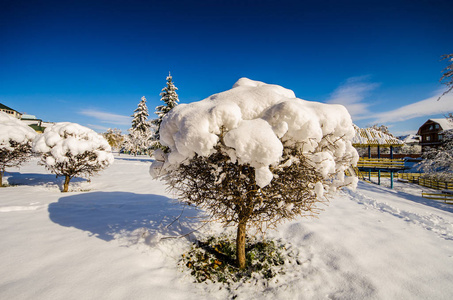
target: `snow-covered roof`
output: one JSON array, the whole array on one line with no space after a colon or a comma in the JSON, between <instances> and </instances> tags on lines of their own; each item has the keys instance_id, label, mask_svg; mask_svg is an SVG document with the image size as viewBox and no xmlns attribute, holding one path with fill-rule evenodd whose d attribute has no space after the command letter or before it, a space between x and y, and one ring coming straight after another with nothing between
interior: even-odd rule
<instances>
[{"instance_id":1,"label":"snow-covered roof","mask_svg":"<svg viewBox=\"0 0 453 300\"><path fill-rule=\"evenodd\" d=\"M26 119L27 120L38 120L35 115L23 114L21 117L22 120Z\"/></svg>"},{"instance_id":2,"label":"snow-covered roof","mask_svg":"<svg viewBox=\"0 0 453 300\"><path fill-rule=\"evenodd\" d=\"M437 123L441 126L443 130L449 130L453 129L453 122L448 119L444 118L441 118L437 119L431 119L429 120Z\"/></svg>"},{"instance_id":3,"label":"snow-covered roof","mask_svg":"<svg viewBox=\"0 0 453 300\"><path fill-rule=\"evenodd\" d=\"M1 103L0 104L0 109L3 109L17 112L17 111Z\"/></svg>"},{"instance_id":4,"label":"snow-covered roof","mask_svg":"<svg viewBox=\"0 0 453 300\"><path fill-rule=\"evenodd\" d=\"M372 128L359 128L358 126L354 125L355 132L355 136L352 140L352 144L357 147L364 146L403 146L404 142L395 137L374 129Z\"/></svg>"}]
</instances>

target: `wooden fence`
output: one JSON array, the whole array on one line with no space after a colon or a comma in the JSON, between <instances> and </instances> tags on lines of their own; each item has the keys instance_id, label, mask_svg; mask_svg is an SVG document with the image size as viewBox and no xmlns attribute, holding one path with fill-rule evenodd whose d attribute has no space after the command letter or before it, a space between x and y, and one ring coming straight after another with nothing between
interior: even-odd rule
<instances>
[{"instance_id":1,"label":"wooden fence","mask_svg":"<svg viewBox=\"0 0 453 300\"><path fill-rule=\"evenodd\" d=\"M422 197L429 199L441 201L448 204L453 204L453 194L443 193L428 193L422 192Z\"/></svg>"},{"instance_id":2,"label":"wooden fence","mask_svg":"<svg viewBox=\"0 0 453 300\"><path fill-rule=\"evenodd\" d=\"M430 179L425 178L421 178L421 176L426 175L422 173L398 173L396 174L397 178L404 179L408 180L410 182L419 184L419 185L439 190L453 190L453 182L438 181Z\"/></svg>"}]
</instances>

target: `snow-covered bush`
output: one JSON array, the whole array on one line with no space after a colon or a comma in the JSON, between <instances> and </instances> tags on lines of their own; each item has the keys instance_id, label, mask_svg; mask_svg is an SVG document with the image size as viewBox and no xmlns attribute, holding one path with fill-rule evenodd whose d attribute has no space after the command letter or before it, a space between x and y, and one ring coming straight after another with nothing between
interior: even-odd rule
<instances>
[{"instance_id":1,"label":"snow-covered bush","mask_svg":"<svg viewBox=\"0 0 453 300\"><path fill-rule=\"evenodd\" d=\"M44 133L36 138L33 144L33 150L38 153L42 153L42 158L40 163L57 176L65 176L63 192L67 192L70 180L76 176L91 176L95 174L113 163L114 158L111 152L111 148L107 141L99 134L88 128L74 123L65 122L58 123L46 129Z\"/></svg>"},{"instance_id":2,"label":"snow-covered bush","mask_svg":"<svg viewBox=\"0 0 453 300\"><path fill-rule=\"evenodd\" d=\"M238 267L245 268L245 237L247 224L262 230L274 226L280 221L301 215L312 216L317 213L316 203L326 200L324 196L334 193L339 187L356 184L357 178L346 178L343 171L358 160L358 154L350 142L355 133L349 113L343 106L325 104L298 99L292 91L282 87L242 78L230 90L214 95L202 101L177 106L164 118L160 128L160 142L169 148L169 153L157 150L149 173L156 178L162 178L178 195L181 200L204 208L216 219L226 224L237 224L237 250Z\"/></svg>"},{"instance_id":3,"label":"snow-covered bush","mask_svg":"<svg viewBox=\"0 0 453 300\"><path fill-rule=\"evenodd\" d=\"M104 133L103 134L104 138L105 138L111 147L113 149L117 149L118 151L124 141L124 137L121 132L121 130L116 128L112 129L113 128L108 128L108 130Z\"/></svg>"},{"instance_id":4,"label":"snow-covered bush","mask_svg":"<svg viewBox=\"0 0 453 300\"><path fill-rule=\"evenodd\" d=\"M0 112L0 186L2 186L2 181L5 170L8 167L18 166L27 160L32 155L32 142L36 135L36 132L25 123L3 112Z\"/></svg>"}]
</instances>

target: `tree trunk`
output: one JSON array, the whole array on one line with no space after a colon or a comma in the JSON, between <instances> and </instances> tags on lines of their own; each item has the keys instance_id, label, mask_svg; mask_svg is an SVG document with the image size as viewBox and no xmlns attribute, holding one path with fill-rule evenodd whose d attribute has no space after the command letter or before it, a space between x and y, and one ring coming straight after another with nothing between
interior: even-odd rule
<instances>
[{"instance_id":1,"label":"tree trunk","mask_svg":"<svg viewBox=\"0 0 453 300\"><path fill-rule=\"evenodd\" d=\"M0 187L3 187L2 179L3 177L4 171L2 170L0 170Z\"/></svg>"},{"instance_id":2,"label":"tree trunk","mask_svg":"<svg viewBox=\"0 0 453 300\"><path fill-rule=\"evenodd\" d=\"M246 221L240 221L238 225L237 234L236 244L237 256L237 264L240 269L244 269L246 265L245 247L246 229Z\"/></svg>"},{"instance_id":3,"label":"tree trunk","mask_svg":"<svg viewBox=\"0 0 453 300\"><path fill-rule=\"evenodd\" d=\"M70 179L71 178L67 175L65 175L64 187L62 192L68 192L69 185Z\"/></svg>"}]
</instances>

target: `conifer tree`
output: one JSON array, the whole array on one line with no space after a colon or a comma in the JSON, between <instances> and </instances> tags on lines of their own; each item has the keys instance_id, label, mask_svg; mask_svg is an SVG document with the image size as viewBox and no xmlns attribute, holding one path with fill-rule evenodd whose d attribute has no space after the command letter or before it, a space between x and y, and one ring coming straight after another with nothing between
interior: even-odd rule
<instances>
[{"instance_id":1,"label":"conifer tree","mask_svg":"<svg viewBox=\"0 0 453 300\"><path fill-rule=\"evenodd\" d=\"M147 120L149 115L145 96L143 96L138 106L134 111L132 123L132 128L134 131L138 131L143 133L147 133L149 131L150 125L148 121Z\"/></svg>"},{"instance_id":2,"label":"conifer tree","mask_svg":"<svg viewBox=\"0 0 453 300\"><path fill-rule=\"evenodd\" d=\"M150 143L151 131L150 129L151 125L148 119L149 115L145 96L143 96L137 107L134 111L132 123L132 126L129 130L129 135L130 141L134 144L131 148L135 149L134 154L135 156L139 152L147 152L150 147Z\"/></svg>"},{"instance_id":3,"label":"conifer tree","mask_svg":"<svg viewBox=\"0 0 453 300\"><path fill-rule=\"evenodd\" d=\"M161 105L156 107L155 113L159 118L152 120L152 124L155 126L156 130L153 137L153 141L157 141L153 147L155 149L162 148L162 145L158 142L160 138L160 126L162 122L163 117L176 106L178 105L179 100L178 96L176 92L178 89L173 82L170 72L166 79L167 81L167 87L163 88L161 94L160 92L161 99L166 105Z\"/></svg>"}]
</instances>

